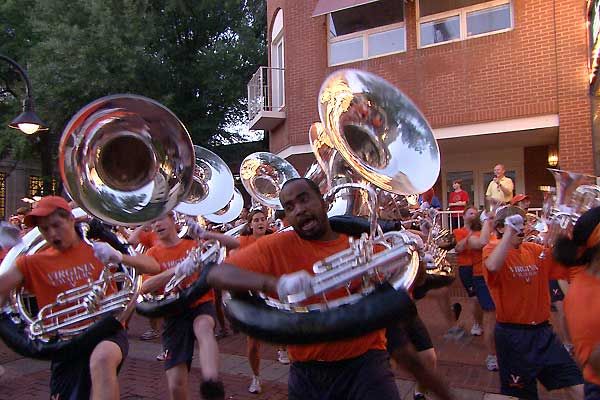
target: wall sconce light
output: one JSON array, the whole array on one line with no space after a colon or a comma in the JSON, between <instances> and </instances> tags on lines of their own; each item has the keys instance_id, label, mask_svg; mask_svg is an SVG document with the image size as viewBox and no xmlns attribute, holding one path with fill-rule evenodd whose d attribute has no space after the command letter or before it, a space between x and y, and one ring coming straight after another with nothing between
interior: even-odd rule
<instances>
[{"instance_id":1,"label":"wall sconce light","mask_svg":"<svg viewBox=\"0 0 600 400\"><path fill-rule=\"evenodd\" d=\"M552 167L556 167L558 164L559 159L558 154L558 150L556 146L553 145L548 147L548 157L547 159L548 165Z\"/></svg>"}]
</instances>

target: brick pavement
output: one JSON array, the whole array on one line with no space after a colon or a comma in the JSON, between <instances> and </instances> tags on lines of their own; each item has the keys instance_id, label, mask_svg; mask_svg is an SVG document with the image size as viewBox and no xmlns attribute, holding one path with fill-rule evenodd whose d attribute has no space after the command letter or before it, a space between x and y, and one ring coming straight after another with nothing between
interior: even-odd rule
<instances>
[{"instance_id":1,"label":"brick pavement","mask_svg":"<svg viewBox=\"0 0 600 400\"><path fill-rule=\"evenodd\" d=\"M498 395L498 373L488 372L483 364L485 353L481 337L469 337L460 341L444 340L442 335L445 330L440 313L432 300L426 299L418 303L421 315L432 335L439 359L438 372L453 389L458 400L500 400L508 397ZM251 400L278 400L287 398L287 367L276 362L276 347L266 344L262 348L261 376L263 384L263 394L254 395L247 392L251 374L245 355L245 337L240 333L219 340L221 355L221 369L228 399ZM158 340L146 342L138 340L139 335L149 326L142 317L134 316L129 328L130 352L119 376L122 399L167 399L166 380L161 362L154 360L161 348ZM0 400L48 399L49 363L25 359L9 350L0 341L0 363L7 371L0 379ZM404 371L396 371L397 383L403 399L412 399L414 384L412 377ZM198 392L200 371L197 358L194 358L190 382L191 398L199 398ZM554 393L550 395L542 390L540 398L546 400L561 400L567 398ZM466 300L458 289L453 289L454 301L460 301L466 310ZM464 318L465 327L470 328L471 320Z\"/></svg>"}]
</instances>

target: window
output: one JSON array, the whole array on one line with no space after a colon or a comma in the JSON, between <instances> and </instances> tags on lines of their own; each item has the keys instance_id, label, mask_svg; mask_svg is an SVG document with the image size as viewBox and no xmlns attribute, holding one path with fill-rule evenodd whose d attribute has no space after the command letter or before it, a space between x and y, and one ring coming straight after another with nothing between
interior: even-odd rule
<instances>
[{"instance_id":1,"label":"window","mask_svg":"<svg viewBox=\"0 0 600 400\"><path fill-rule=\"evenodd\" d=\"M271 66L272 66L270 79L272 87L271 97L272 103L272 110L279 111L284 107L285 103L284 58L285 53L284 48L283 11L280 9L276 15L271 36Z\"/></svg>"},{"instance_id":2,"label":"window","mask_svg":"<svg viewBox=\"0 0 600 400\"><path fill-rule=\"evenodd\" d=\"M334 12L329 14L329 65L334 65L406 51L403 2L395 0L380 0L374 2Z\"/></svg>"},{"instance_id":3,"label":"window","mask_svg":"<svg viewBox=\"0 0 600 400\"><path fill-rule=\"evenodd\" d=\"M28 197L33 199L36 196L41 197L50 194L45 194L43 191L43 178L39 176L29 176L28 191ZM52 181L51 194L55 194L57 190L57 181L53 177Z\"/></svg>"},{"instance_id":4,"label":"window","mask_svg":"<svg viewBox=\"0 0 600 400\"><path fill-rule=\"evenodd\" d=\"M419 0L419 46L424 47L491 34L503 32L512 29L512 6L510 0L496 0L492 1L472 0Z\"/></svg>"}]
</instances>

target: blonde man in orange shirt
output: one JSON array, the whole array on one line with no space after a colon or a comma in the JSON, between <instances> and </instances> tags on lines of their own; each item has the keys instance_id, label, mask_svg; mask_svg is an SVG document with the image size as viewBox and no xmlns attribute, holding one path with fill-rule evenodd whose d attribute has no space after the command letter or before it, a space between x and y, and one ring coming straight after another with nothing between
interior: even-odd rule
<instances>
[{"instance_id":1,"label":"blonde man in orange shirt","mask_svg":"<svg viewBox=\"0 0 600 400\"><path fill-rule=\"evenodd\" d=\"M496 319L495 338L501 385L501 393L523 399L538 399L536 380L540 381L547 390L565 389L569 398L580 400L583 396L583 381L580 370L558 339L549 322L550 308L549 279L564 276L564 269L557 265L551 257L540 259L542 246L532 243L523 243L525 212L516 206L507 206L497 210L494 227L498 240L490 242L483 250L484 275L496 308Z\"/></svg>"},{"instance_id":2,"label":"blonde man in orange shirt","mask_svg":"<svg viewBox=\"0 0 600 400\"><path fill-rule=\"evenodd\" d=\"M141 272L154 273L158 272L158 265L150 258L143 255L133 256L123 255L106 243L95 243L93 248L85 243L79 236L75 228L75 220L67 200L56 196L48 196L41 199L36 206L25 218L25 223L31 227L37 226L50 247L36 254L19 257L13 266L0 276L0 297L7 296L11 290L22 284L27 290L35 295L40 308L55 302L57 294L86 284L89 279L97 280L107 262L118 263L122 262L135 267ZM67 360L52 360L51 367L50 389L52 398L69 400L88 399L119 399L119 390L117 372L126 356L128 349L127 337L124 328L111 336L104 338L89 352L82 352L80 357Z\"/></svg>"},{"instance_id":3,"label":"blonde man in orange shirt","mask_svg":"<svg viewBox=\"0 0 600 400\"><path fill-rule=\"evenodd\" d=\"M214 294L212 289L179 314L165 318L162 336L162 342L165 353L164 365L171 400L185 400L189 399L188 386L188 377L194 350L194 342L198 342L199 357L203 380L200 391L204 399L224 399L224 387L220 380L218 367L219 355L218 346L214 335L215 319ZM180 266L191 250L198 246L197 241L179 238L174 215L171 211L164 217L153 222L152 227L158 238L158 243L147 251L147 255L155 259L160 265L161 273L145 280L142 288L142 292L153 292L163 288L175 274L180 272L176 267ZM188 230L196 239L218 239L227 247L234 248L239 245L236 239L217 233L205 231L192 221ZM182 283L184 287L192 283L198 274L192 274ZM186 275L191 271L183 271Z\"/></svg>"},{"instance_id":4,"label":"blonde man in orange shirt","mask_svg":"<svg viewBox=\"0 0 600 400\"><path fill-rule=\"evenodd\" d=\"M326 212L327 208L315 183L305 178L287 180L280 193L280 199L286 214L287 221L295 229L275 235L268 235L229 257L224 264L212 269L208 276L209 283L214 287L236 290L254 290L275 293L282 297L309 287L313 263L348 247L348 236L332 231ZM291 361L288 383L288 398L294 400L326 399L394 400L400 398L388 360L384 330L379 330L357 338L307 345L289 345L288 350ZM344 289L333 294L329 298L343 295Z\"/></svg>"},{"instance_id":5,"label":"blonde man in orange shirt","mask_svg":"<svg viewBox=\"0 0 600 400\"><path fill-rule=\"evenodd\" d=\"M600 400L600 266L600 207L596 207L583 214L574 226L572 239L562 238L558 240L554 249L554 254L560 262L571 267L569 272L572 277L568 292L565 298L565 313L569 332L573 341L576 358L583 369L585 400ZM584 266L578 268L574 266Z\"/></svg>"}]
</instances>

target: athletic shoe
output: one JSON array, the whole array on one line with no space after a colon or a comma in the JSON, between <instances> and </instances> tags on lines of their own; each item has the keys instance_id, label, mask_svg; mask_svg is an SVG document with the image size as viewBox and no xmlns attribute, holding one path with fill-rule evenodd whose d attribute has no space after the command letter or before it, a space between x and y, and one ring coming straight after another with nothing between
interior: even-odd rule
<instances>
[{"instance_id":1,"label":"athletic shoe","mask_svg":"<svg viewBox=\"0 0 600 400\"><path fill-rule=\"evenodd\" d=\"M498 371L497 357L494 355L488 355L486 358L486 366L489 371Z\"/></svg>"},{"instance_id":2,"label":"athletic shoe","mask_svg":"<svg viewBox=\"0 0 600 400\"><path fill-rule=\"evenodd\" d=\"M221 381L216 381L208 380L201 383L200 388L200 393L203 399L208 400L225 400L225 395L224 386Z\"/></svg>"},{"instance_id":3,"label":"athletic shoe","mask_svg":"<svg viewBox=\"0 0 600 400\"><path fill-rule=\"evenodd\" d=\"M156 360L159 361L165 361L167 357L167 350L163 351L162 351L156 356Z\"/></svg>"},{"instance_id":4,"label":"athletic shoe","mask_svg":"<svg viewBox=\"0 0 600 400\"><path fill-rule=\"evenodd\" d=\"M483 330L481 326L477 323L474 323L471 329L470 333L474 336L481 336L483 332Z\"/></svg>"},{"instance_id":5,"label":"athletic shoe","mask_svg":"<svg viewBox=\"0 0 600 400\"><path fill-rule=\"evenodd\" d=\"M261 393L262 389L261 388L260 380L258 376L253 376L251 384L248 389L249 392L255 394Z\"/></svg>"},{"instance_id":6,"label":"athletic shoe","mask_svg":"<svg viewBox=\"0 0 600 400\"><path fill-rule=\"evenodd\" d=\"M453 326L442 336L446 339L460 340L462 338L466 335L466 332L460 327Z\"/></svg>"},{"instance_id":7,"label":"athletic shoe","mask_svg":"<svg viewBox=\"0 0 600 400\"><path fill-rule=\"evenodd\" d=\"M289 364L290 362L286 348L281 350L278 350L278 362L285 365Z\"/></svg>"},{"instance_id":8,"label":"athletic shoe","mask_svg":"<svg viewBox=\"0 0 600 400\"><path fill-rule=\"evenodd\" d=\"M426 398L424 394L419 392L414 392L413 400L426 400Z\"/></svg>"},{"instance_id":9,"label":"athletic shoe","mask_svg":"<svg viewBox=\"0 0 600 400\"><path fill-rule=\"evenodd\" d=\"M140 336L140 340L145 340L143 341L150 340L151 340L159 338L160 334L156 330L152 329L149 329Z\"/></svg>"}]
</instances>

